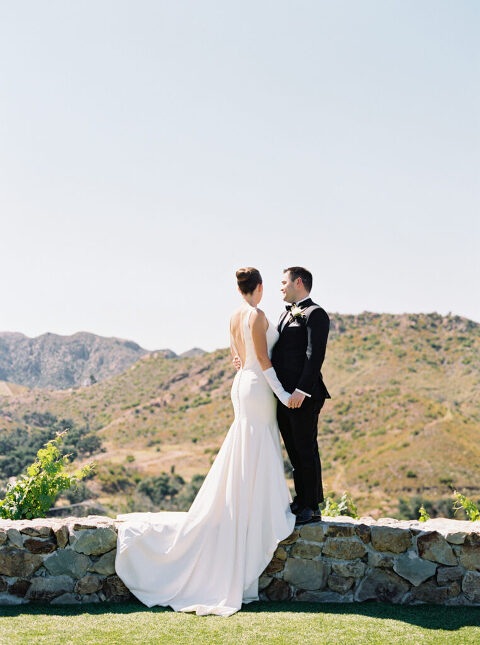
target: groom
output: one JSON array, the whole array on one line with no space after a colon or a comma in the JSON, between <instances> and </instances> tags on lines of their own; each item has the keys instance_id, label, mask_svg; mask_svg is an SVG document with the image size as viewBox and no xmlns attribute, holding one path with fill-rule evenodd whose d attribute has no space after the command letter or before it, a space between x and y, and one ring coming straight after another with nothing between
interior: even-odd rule
<instances>
[{"instance_id":1,"label":"groom","mask_svg":"<svg viewBox=\"0 0 480 645\"><path fill-rule=\"evenodd\" d=\"M324 500L321 473L321 466L317 441L317 426L319 413L326 399L330 397L321 375L321 369L325 354L329 329L329 317L323 308L313 302L309 296L312 286L312 274L304 267L291 267L284 270L281 290L287 307L280 318L278 329L280 336L272 351L272 364L283 387L292 394L288 407L277 404L277 421L292 466L296 495L291 505L291 511L297 515L297 524L304 524L321 519L318 505Z\"/></svg>"}]
</instances>

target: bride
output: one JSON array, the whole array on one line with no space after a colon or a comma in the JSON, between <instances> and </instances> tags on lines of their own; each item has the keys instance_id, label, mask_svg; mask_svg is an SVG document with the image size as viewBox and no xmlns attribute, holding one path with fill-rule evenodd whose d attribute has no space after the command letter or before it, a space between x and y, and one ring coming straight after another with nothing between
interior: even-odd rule
<instances>
[{"instance_id":1,"label":"bride","mask_svg":"<svg viewBox=\"0 0 480 645\"><path fill-rule=\"evenodd\" d=\"M271 559L279 541L292 533L296 519L290 510L291 496L285 480L273 390L282 403L287 405L290 397L280 384L270 361L271 351L278 338L278 332L258 307L263 293L262 277L257 269L251 267L238 270L236 274L238 287L244 303L232 316L230 322L231 351L241 359L241 366L234 379L231 394L235 417L216 458L188 512L135 513L119 515L117 550L115 567L118 575L134 595L147 606L169 606L177 611L230 616L241 608L241 604L258 600L258 578Z\"/></svg>"}]
</instances>

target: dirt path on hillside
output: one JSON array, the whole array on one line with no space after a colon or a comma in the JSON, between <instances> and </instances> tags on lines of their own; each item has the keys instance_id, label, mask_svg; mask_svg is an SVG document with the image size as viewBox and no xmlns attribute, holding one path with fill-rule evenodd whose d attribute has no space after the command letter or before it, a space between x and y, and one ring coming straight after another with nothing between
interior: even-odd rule
<instances>
[{"instance_id":1,"label":"dirt path on hillside","mask_svg":"<svg viewBox=\"0 0 480 645\"><path fill-rule=\"evenodd\" d=\"M438 424L448 421L452 420L453 416L452 412L450 408L448 408L445 416L437 419L435 419L424 426L424 431L427 431L427 434L431 434L432 429Z\"/></svg>"},{"instance_id":2,"label":"dirt path on hillside","mask_svg":"<svg viewBox=\"0 0 480 645\"><path fill-rule=\"evenodd\" d=\"M335 466L336 473L332 481L331 488L334 491L338 493L343 491L346 487L345 474L345 469L343 465L338 462Z\"/></svg>"},{"instance_id":3,"label":"dirt path on hillside","mask_svg":"<svg viewBox=\"0 0 480 645\"><path fill-rule=\"evenodd\" d=\"M0 396L9 396L9 397L13 396L13 394L10 388L5 381L0 381Z\"/></svg>"}]
</instances>

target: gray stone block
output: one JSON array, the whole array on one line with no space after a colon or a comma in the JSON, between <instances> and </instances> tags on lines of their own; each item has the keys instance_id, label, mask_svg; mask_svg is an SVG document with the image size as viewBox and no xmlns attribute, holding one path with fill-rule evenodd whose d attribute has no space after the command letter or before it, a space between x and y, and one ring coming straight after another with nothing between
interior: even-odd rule
<instances>
[{"instance_id":1,"label":"gray stone block","mask_svg":"<svg viewBox=\"0 0 480 645\"><path fill-rule=\"evenodd\" d=\"M359 560L354 561L338 562L333 562L331 564L333 572L341 576L358 578L363 576L365 572L366 567L365 563Z\"/></svg>"},{"instance_id":2,"label":"gray stone block","mask_svg":"<svg viewBox=\"0 0 480 645\"><path fill-rule=\"evenodd\" d=\"M362 579L355 593L355 600L360 602L367 600L379 600L384 602L399 603L410 588L409 584L402 578L392 571L383 569L373 569L366 577Z\"/></svg>"},{"instance_id":3,"label":"gray stone block","mask_svg":"<svg viewBox=\"0 0 480 645\"><path fill-rule=\"evenodd\" d=\"M356 579L352 577L345 577L334 573L329 575L327 582L329 588L334 592L341 594L345 594L353 585Z\"/></svg>"},{"instance_id":4,"label":"gray stone block","mask_svg":"<svg viewBox=\"0 0 480 645\"><path fill-rule=\"evenodd\" d=\"M419 558L417 554L413 551L409 551L396 557L393 570L402 577L406 579L414 585L418 586L436 573L437 565L430 561Z\"/></svg>"},{"instance_id":5,"label":"gray stone block","mask_svg":"<svg viewBox=\"0 0 480 645\"><path fill-rule=\"evenodd\" d=\"M18 530L14 528L10 528L8 529L7 530L7 535L10 542L12 544L18 548L23 548L23 537L19 530Z\"/></svg>"},{"instance_id":6,"label":"gray stone block","mask_svg":"<svg viewBox=\"0 0 480 645\"><path fill-rule=\"evenodd\" d=\"M394 553L400 553L405 551L412 546L412 535L410 530L408 529L377 525L378 526L371 526L371 539L373 547L379 551L388 551Z\"/></svg>"},{"instance_id":7,"label":"gray stone block","mask_svg":"<svg viewBox=\"0 0 480 645\"><path fill-rule=\"evenodd\" d=\"M309 590L316 590L325 587L329 572L329 568L327 564L323 562L294 558L288 558L286 562L285 569L283 575L284 580L299 588Z\"/></svg>"},{"instance_id":8,"label":"gray stone block","mask_svg":"<svg viewBox=\"0 0 480 645\"><path fill-rule=\"evenodd\" d=\"M303 602L315 602L326 603L333 602L338 603L353 602L354 600L352 591L344 595L331 591L300 591L293 600Z\"/></svg>"},{"instance_id":9,"label":"gray stone block","mask_svg":"<svg viewBox=\"0 0 480 645\"><path fill-rule=\"evenodd\" d=\"M475 603L480 603L480 573L473 571L467 571L463 579L462 586L462 590L468 600Z\"/></svg>"},{"instance_id":10,"label":"gray stone block","mask_svg":"<svg viewBox=\"0 0 480 645\"><path fill-rule=\"evenodd\" d=\"M25 597L30 600L38 600L51 601L56 597L68 592L73 592L74 584L74 580L65 574L53 577L36 577L31 580L31 584L27 592Z\"/></svg>"},{"instance_id":11,"label":"gray stone block","mask_svg":"<svg viewBox=\"0 0 480 645\"><path fill-rule=\"evenodd\" d=\"M64 525L54 527L54 534L59 548L65 548L69 541L69 533L68 526Z\"/></svg>"},{"instance_id":12,"label":"gray stone block","mask_svg":"<svg viewBox=\"0 0 480 645\"><path fill-rule=\"evenodd\" d=\"M327 538L324 544L322 552L325 555L344 560L350 560L362 557L367 551L364 543L363 542L347 538Z\"/></svg>"},{"instance_id":13,"label":"gray stone block","mask_svg":"<svg viewBox=\"0 0 480 645\"><path fill-rule=\"evenodd\" d=\"M326 534L326 537L353 537L355 534L354 526L350 524L329 524Z\"/></svg>"},{"instance_id":14,"label":"gray stone block","mask_svg":"<svg viewBox=\"0 0 480 645\"><path fill-rule=\"evenodd\" d=\"M117 534L112 528L98 528L97 529L83 530L79 531L75 534L77 538L73 547L75 551L88 555L99 555L110 551L116 547L117 543Z\"/></svg>"},{"instance_id":15,"label":"gray stone block","mask_svg":"<svg viewBox=\"0 0 480 645\"><path fill-rule=\"evenodd\" d=\"M115 562L117 550L115 549L103 555L94 563L90 567L87 571L98 573L104 575L110 575L115 573Z\"/></svg>"},{"instance_id":16,"label":"gray stone block","mask_svg":"<svg viewBox=\"0 0 480 645\"><path fill-rule=\"evenodd\" d=\"M96 592L101 589L102 585L102 581L99 576L93 575L85 575L77 581L74 589L76 593L81 594L90 594Z\"/></svg>"},{"instance_id":17,"label":"gray stone block","mask_svg":"<svg viewBox=\"0 0 480 645\"><path fill-rule=\"evenodd\" d=\"M436 532L431 532L424 535L420 535L417 539L417 546L419 555L425 559L447 565L457 565L457 558L451 547L447 542L443 536Z\"/></svg>"},{"instance_id":18,"label":"gray stone block","mask_svg":"<svg viewBox=\"0 0 480 645\"><path fill-rule=\"evenodd\" d=\"M308 559L312 559L318 556L322 553L322 546L318 544L312 544L306 543L302 541L297 541L293 546L291 550L291 556L296 557Z\"/></svg>"},{"instance_id":19,"label":"gray stone block","mask_svg":"<svg viewBox=\"0 0 480 645\"><path fill-rule=\"evenodd\" d=\"M442 567L438 567L437 574L437 582L440 586L445 585L453 581L461 579L465 571L462 567L458 566L444 566Z\"/></svg>"},{"instance_id":20,"label":"gray stone block","mask_svg":"<svg viewBox=\"0 0 480 645\"><path fill-rule=\"evenodd\" d=\"M394 565L395 559L395 555L388 553L382 553L374 551L370 551L368 554L368 565L375 568L392 569Z\"/></svg>"},{"instance_id":21,"label":"gray stone block","mask_svg":"<svg viewBox=\"0 0 480 645\"><path fill-rule=\"evenodd\" d=\"M71 549L62 549L55 552L44 560L44 565L49 572L55 576L66 574L76 578L80 578L85 575L90 565L90 561L88 557L82 554L76 552Z\"/></svg>"},{"instance_id":22,"label":"gray stone block","mask_svg":"<svg viewBox=\"0 0 480 645\"><path fill-rule=\"evenodd\" d=\"M80 600L76 596L75 594L71 593L65 593L53 599L50 604L55 605L67 605L80 604Z\"/></svg>"},{"instance_id":23,"label":"gray stone block","mask_svg":"<svg viewBox=\"0 0 480 645\"><path fill-rule=\"evenodd\" d=\"M111 600L115 601L128 599L131 597L131 593L120 578L116 575L111 575L103 580L102 590L99 594L104 592L107 600Z\"/></svg>"},{"instance_id":24,"label":"gray stone block","mask_svg":"<svg viewBox=\"0 0 480 645\"><path fill-rule=\"evenodd\" d=\"M291 595L290 587L285 581L276 578L272 580L270 585L266 588L265 593L269 600L274 601L284 601L288 600Z\"/></svg>"},{"instance_id":25,"label":"gray stone block","mask_svg":"<svg viewBox=\"0 0 480 645\"><path fill-rule=\"evenodd\" d=\"M271 582L273 578L272 577L265 574L264 574L260 576L258 583L258 589L259 591L263 591Z\"/></svg>"},{"instance_id":26,"label":"gray stone block","mask_svg":"<svg viewBox=\"0 0 480 645\"><path fill-rule=\"evenodd\" d=\"M40 524L41 520L36 520L35 523L30 524L23 526L19 529L22 534L27 535L31 537L50 537L52 534L52 528L44 524Z\"/></svg>"},{"instance_id":27,"label":"gray stone block","mask_svg":"<svg viewBox=\"0 0 480 645\"><path fill-rule=\"evenodd\" d=\"M464 545L460 554L459 560L461 565L467 569L476 571L480 571L480 546L474 545Z\"/></svg>"},{"instance_id":28,"label":"gray stone block","mask_svg":"<svg viewBox=\"0 0 480 645\"><path fill-rule=\"evenodd\" d=\"M420 602L440 604L444 604L448 598L448 587L438 587L434 582L428 581L430 582L425 582L417 587L413 587L410 593L410 599L415 602Z\"/></svg>"},{"instance_id":29,"label":"gray stone block","mask_svg":"<svg viewBox=\"0 0 480 645\"><path fill-rule=\"evenodd\" d=\"M311 542L315 542L320 543L324 541L326 532L329 527L324 523L313 523L308 525L303 526L300 531L300 537Z\"/></svg>"},{"instance_id":30,"label":"gray stone block","mask_svg":"<svg viewBox=\"0 0 480 645\"><path fill-rule=\"evenodd\" d=\"M42 557L39 555L13 547L5 547L0 549L0 574L1 574L13 577L27 577L37 570L42 564Z\"/></svg>"}]
</instances>

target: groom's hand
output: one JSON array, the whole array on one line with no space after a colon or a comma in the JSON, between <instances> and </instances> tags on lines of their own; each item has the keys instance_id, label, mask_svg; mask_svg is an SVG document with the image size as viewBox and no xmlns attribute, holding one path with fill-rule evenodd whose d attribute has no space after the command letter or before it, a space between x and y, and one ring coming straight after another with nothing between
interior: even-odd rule
<instances>
[{"instance_id":1,"label":"groom's hand","mask_svg":"<svg viewBox=\"0 0 480 645\"><path fill-rule=\"evenodd\" d=\"M232 361L236 369L239 370L241 367L242 366L241 361L238 355L235 355Z\"/></svg>"},{"instance_id":2,"label":"groom's hand","mask_svg":"<svg viewBox=\"0 0 480 645\"><path fill-rule=\"evenodd\" d=\"M289 409L290 408L299 408L302 404L305 398L304 394L297 391L294 391L290 397L288 404Z\"/></svg>"}]
</instances>

